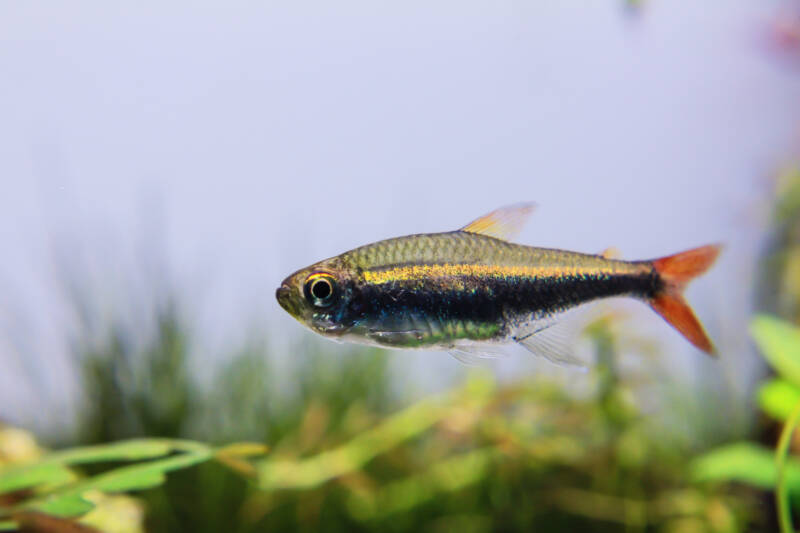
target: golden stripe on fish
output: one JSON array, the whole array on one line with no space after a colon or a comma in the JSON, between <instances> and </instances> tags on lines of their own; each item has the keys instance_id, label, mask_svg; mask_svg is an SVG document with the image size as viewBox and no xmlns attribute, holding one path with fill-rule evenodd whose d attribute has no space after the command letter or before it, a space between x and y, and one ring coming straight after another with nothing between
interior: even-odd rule
<instances>
[{"instance_id":1,"label":"golden stripe on fish","mask_svg":"<svg viewBox=\"0 0 800 533\"><path fill-rule=\"evenodd\" d=\"M605 268L576 266L537 266L515 265L508 266L498 265L449 264L436 264L432 265L413 265L375 270L367 270L363 272L364 279L367 283L380 284L430 278L473 277L508 278L542 278L613 275L619 270L611 266Z\"/></svg>"}]
</instances>

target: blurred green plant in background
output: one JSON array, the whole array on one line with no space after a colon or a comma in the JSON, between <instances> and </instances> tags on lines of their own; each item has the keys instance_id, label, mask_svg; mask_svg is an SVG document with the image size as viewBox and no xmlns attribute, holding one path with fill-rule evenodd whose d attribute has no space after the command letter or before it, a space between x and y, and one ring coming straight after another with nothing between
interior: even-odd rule
<instances>
[{"instance_id":1,"label":"blurred green plant in background","mask_svg":"<svg viewBox=\"0 0 800 533\"><path fill-rule=\"evenodd\" d=\"M790 165L779 173L776 182L775 199L770 232L766 248L763 255L760 280L757 292L757 305L761 311L773 314L800 325L800 166Z\"/></svg>"},{"instance_id":2,"label":"blurred green plant in background","mask_svg":"<svg viewBox=\"0 0 800 533\"><path fill-rule=\"evenodd\" d=\"M107 349L82 354L85 387L96 399L88 403L79 434L82 441L106 444L45 455L14 470L0 469L0 492L18 496L6 509L6 526L42 518L31 510L70 518L92 507L75 499L84 494L96 497L120 491L136 491L149 531L259 531L272 530L449 531L540 530L739 531L758 523L754 493L691 481L685 458L692 450L638 409L635 395L614 365L615 337L605 320L590 328L597 358L591 392L582 396L567 392L559 383L543 377L499 385L488 373L474 371L461 387L401 408L392 396L385 354L374 350L354 350L337 362L315 342L297 350L299 363L292 375L292 395L281 392L266 355L254 344L236 355L208 388L193 382L187 369L186 332L175 306L167 306L151 341L132 354L111 334ZM216 448L198 441L218 443L235 439L255 440L270 445L266 455L253 457L252 443ZM60 465L54 478L27 477L28 484L10 483L22 473L41 472L42 465ZM140 435L192 437L198 440L139 440L107 443ZM150 374L156 368L180 378L166 385ZM146 394L148 378L169 390ZM104 524L112 532L120 525ZM223 450L245 451L236 456Z\"/></svg>"},{"instance_id":3,"label":"blurred green plant in background","mask_svg":"<svg viewBox=\"0 0 800 533\"><path fill-rule=\"evenodd\" d=\"M408 399L393 392L397 374L389 369L387 353L373 349L336 347L311 339L291 348L291 365L279 367L267 340L257 336L228 352L208 383L200 381L192 352L197 343L178 296L171 296L148 310L152 330L146 334L122 318L111 317L108 328L79 330L73 344L85 400L74 430L53 439L62 451L46 452L29 434L8 427L0 432L0 530L65 531L64 525L107 531L425 531L608 531L723 532L772 530L791 521L791 508L800 506L800 466L789 422L776 458L777 432L708 450L709 442L680 433L671 421L680 418L689 426L691 413L681 407L682 386L668 383L663 400L669 407L648 409L642 399L662 393L652 379L641 383L618 363L623 341L612 318L599 319L586 330L596 356L584 390L577 393L551 377L535 375L498 383L489 372L474 370L460 386L432 397ZM767 379L757 391L758 405L765 415L781 423L797 416L800 399L800 332L788 322L799 323L798 232L800 225L798 173L788 173L782 182L771 251L766 257L759 296L761 308L784 318L758 317L752 325L754 340L777 375ZM696 426L719 424L710 407L695 422ZM776 514L771 492L777 489L780 514Z\"/></svg>"},{"instance_id":4,"label":"blurred green plant in background","mask_svg":"<svg viewBox=\"0 0 800 533\"><path fill-rule=\"evenodd\" d=\"M800 325L800 168L791 165L778 176L770 242L764 257L758 297L758 304L762 310L777 314L784 320L764 315L756 318L752 325L751 332L760 352L776 375L766 379L758 388L756 400L760 410L772 421L783 425L777 443L771 431L765 432L761 439L765 444L743 442L726 445L697 459L694 466L697 479L741 482L760 488L774 490L780 526L783 532L792 531L792 508L800 512L800 461L791 458L789 452L800 448L794 432L800 418L800 328L791 324ZM777 444L777 452L771 451Z\"/></svg>"},{"instance_id":5,"label":"blurred green plant in background","mask_svg":"<svg viewBox=\"0 0 800 533\"><path fill-rule=\"evenodd\" d=\"M783 531L791 531L787 499L790 492L795 499L795 505L800 506L800 460L787 459L788 441L800 415L800 329L775 318L763 316L754 321L752 329L760 350L779 375L761 385L758 392L758 405L765 413L786 423L781 440L785 445L779 445L777 457L771 448L760 444L745 442L728 444L697 458L693 464L694 478L703 481L732 481L744 483L763 489L777 490L777 503Z\"/></svg>"}]
</instances>

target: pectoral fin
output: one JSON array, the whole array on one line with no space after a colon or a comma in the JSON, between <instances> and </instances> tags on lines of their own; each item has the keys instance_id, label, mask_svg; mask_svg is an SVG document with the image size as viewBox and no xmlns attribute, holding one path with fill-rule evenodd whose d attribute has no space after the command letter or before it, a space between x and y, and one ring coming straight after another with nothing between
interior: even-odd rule
<instances>
[{"instance_id":1,"label":"pectoral fin","mask_svg":"<svg viewBox=\"0 0 800 533\"><path fill-rule=\"evenodd\" d=\"M484 344L463 344L450 347L449 352L453 357L463 364L470 366L485 366L489 360L507 356L508 354L497 347Z\"/></svg>"}]
</instances>

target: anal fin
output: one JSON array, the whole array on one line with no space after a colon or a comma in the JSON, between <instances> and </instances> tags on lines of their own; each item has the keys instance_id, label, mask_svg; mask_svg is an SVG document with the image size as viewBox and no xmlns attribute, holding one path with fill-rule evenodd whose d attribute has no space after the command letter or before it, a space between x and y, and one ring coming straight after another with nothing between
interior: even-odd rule
<instances>
[{"instance_id":1,"label":"anal fin","mask_svg":"<svg viewBox=\"0 0 800 533\"><path fill-rule=\"evenodd\" d=\"M544 358L554 364L567 367L573 367L584 370L588 369L587 364L574 353L579 335L581 329L574 318L570 317L569 319L538 321L533 323L527 327L521 327L512 338L517 343L533 354Z\"/></svg>"}]
</instances>

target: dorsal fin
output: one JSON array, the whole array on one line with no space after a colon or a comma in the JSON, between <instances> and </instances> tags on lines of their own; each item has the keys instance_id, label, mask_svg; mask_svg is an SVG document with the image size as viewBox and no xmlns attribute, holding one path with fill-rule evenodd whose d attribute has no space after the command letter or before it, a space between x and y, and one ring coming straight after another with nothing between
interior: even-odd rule
<instances>
[{"instance_id":1,"label":"dorsal fin","mask_svg":"<svg viewBox=\"0 0 800 533\"><path fill-rule=\"evenodd\" d=\"M606 259L621 259L621 253L619 249L615 247L609 247L602 251L599 255Z\"/></svg>"},{"instance_id":2,"label":"dorsal fin","mask_svg":"<svg viewBox=\"0 0 800 533\"><path fill-rule=\"evenodd\" d=\"M509 206L502 207L469 223L460 229L461 231L485 235L504 240L509 240L517 235L535 206L533 203L520 203Z\"/></svg>"}]
</instances>

